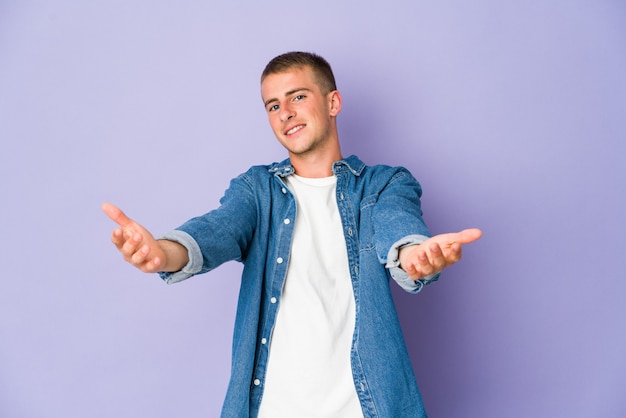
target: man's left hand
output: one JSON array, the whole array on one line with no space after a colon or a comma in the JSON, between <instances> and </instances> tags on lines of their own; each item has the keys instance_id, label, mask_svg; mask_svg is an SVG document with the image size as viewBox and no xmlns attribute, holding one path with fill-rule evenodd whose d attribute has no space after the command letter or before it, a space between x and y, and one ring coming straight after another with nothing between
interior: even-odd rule
<instances>
[{"instance_id":1,"label":"man's left hand","mask_svg":"<svg viewBox=\"0 0 626 418\"><path fill-rule=\"evenodd\" d=\"M434 236L423 242L421 244L408 246L401 249L399 255L401 268L414 280L439 272L460 260L462 256L462 246L478 240L482 235L482 230L473 228L454 233L447 233Z\"/></svg>"}]
</instances>

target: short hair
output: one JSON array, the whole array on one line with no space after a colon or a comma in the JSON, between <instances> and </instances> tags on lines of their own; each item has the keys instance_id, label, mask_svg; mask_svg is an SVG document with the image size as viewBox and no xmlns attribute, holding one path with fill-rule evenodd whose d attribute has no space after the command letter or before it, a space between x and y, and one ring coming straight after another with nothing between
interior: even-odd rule
<instances>
[{"instance_id":1,"label":"short hair","mask_svg":"<svg viewBox=\"0 0 626 418\"><path fill-rule=\"evenodd\" d=\"M337 89L335 79L330 64L322 57L314 53L295 51L282 54L272 59L266 66L261 77L261 84L266 77L272 74L282 73L294 68L300 68L309 67L313 71L316 82L321 89L322 93L326 94Z\"/></svg>"}]
</instances>

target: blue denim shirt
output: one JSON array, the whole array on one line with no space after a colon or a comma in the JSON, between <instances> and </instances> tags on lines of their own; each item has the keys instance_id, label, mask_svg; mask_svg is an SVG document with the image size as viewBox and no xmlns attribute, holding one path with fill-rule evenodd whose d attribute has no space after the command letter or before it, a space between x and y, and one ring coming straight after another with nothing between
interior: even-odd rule
<instances>
[{"instance_id":1,"label":"blue denim shirt","mask_svg":"<svg viewBox=\"0 0 626 418\"><path fill-rule=\"evenodd\" d=\"M398 251L403 246L421 242L429 236L420 207L421 187L404 167L367 166L354 155L333 164L333 172L337 178L336 197L342 222L356 306L356 320L351 350L351 361L355 386L365 417L403 418L426 417L388 284L391 277L408 292L417 293L426 284L437 279L438 274L414 282L399 268ZM267 166L255 166L234 179L220 202L220 207L202 216L192 219L163 237L183 244L189 251L190 261L180 272L160 274L167 283L174 283L211 270L229 260L241 261L244 265L236 316L232 350L232 373L222 411L222 418L256 417L262 397L270 342L289 262L291 243L296 215L296 201L282 179L295 172L289 160Z\"/></svg>"}]
</instances>

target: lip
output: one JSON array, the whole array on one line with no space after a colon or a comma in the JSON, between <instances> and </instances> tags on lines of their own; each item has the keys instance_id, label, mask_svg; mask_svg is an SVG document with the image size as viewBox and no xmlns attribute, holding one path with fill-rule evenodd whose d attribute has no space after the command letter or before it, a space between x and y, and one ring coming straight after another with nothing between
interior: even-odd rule
<instances>
[{"instance_id":1,"label":"lip","mask_svg":"<svg viewBox=\"0 0 626 418\"><path fill-rule=\"evenodd\" d=\"M283 134L286 136L291 136L298 133L299 132L307 125L304 124L295 124L284 130ZM299 128L294 131L295 132L289 133L289 132L296 128Z\"/></svg>"}]
</instances>

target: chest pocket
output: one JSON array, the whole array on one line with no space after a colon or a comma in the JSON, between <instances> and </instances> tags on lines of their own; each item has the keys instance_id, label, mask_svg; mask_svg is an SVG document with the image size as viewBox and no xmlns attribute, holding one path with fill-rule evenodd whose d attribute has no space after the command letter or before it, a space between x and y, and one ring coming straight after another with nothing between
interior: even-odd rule
<instances>
[{"instance_id":1,"label":"chest pocket","mask_svg":"<svg viewBox=\"0 0 626 418\"><path fill-rule=\"evenodd\" d=\"M361 200L360 209L360 226L359 230L360 246L360 251L369 250L374 248L374 238L373 212L379 196L377 195L369 195Z\"/></svg>"}]
</instances>

